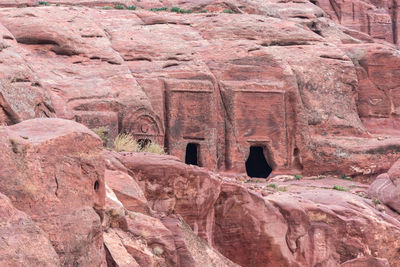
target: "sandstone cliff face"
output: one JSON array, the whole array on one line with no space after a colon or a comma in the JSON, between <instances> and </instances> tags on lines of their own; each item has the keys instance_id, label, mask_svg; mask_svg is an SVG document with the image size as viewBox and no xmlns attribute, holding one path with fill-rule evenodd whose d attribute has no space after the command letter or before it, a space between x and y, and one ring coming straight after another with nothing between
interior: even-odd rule
<instances>
[{"instance_id":1,"label":"sandstone cliff face","mask_svg":"<svg viewBox=\"0 0 400 267\"><path fill-rule=\"evenodd\" d=\"M347 3L332 3L334 13L326 3L318 2L212 1L189 1L184 4L168 0L162 3L125 1L122 6L137 6L136 10L113 9L114 4L106 1L50 1L47 6L30 1L3 3L4 6L36 6L27 8L4 8L0 10L3 48L0 53L4 65L11 60L20 66L17 70L7 69L2 83L1 122L8 125L33 117L58 117L75 120L92 128L107 126L108 146L119 132L129 132L138 140L150 140L164 145L169 153L184 160L188 144L196 145L198 152L198 164L211 169L240 173L245 173L245 162L252 146L261 147L273 174L293 172L314 175L325 173L344 174L366 178L388 170L398 157L398 80L396 76L400 55L392 44L395 34L388 35L396 23L388 24L377 17L393 16L387 10L394 10L390 4L378 5L356 2L362 6L366 4L371 30L364 30L364 26L356 27L363 16L354 16L352 24L347 19ZM178 6L183 10L200 11L204 10L209 13L176 14L168 11L152 12L147 9ZM334 23L339 22L348 28Z\"/></svg>"},{"instance_id":2,"label":"sandstone cliff face","mask_svg":"<svg viewBox=\"0 0 400 267\"><path fill-rule=\"evenodd\" d=\"M281 1L235 0L227 2L212 0L178 2L174 0L154 1L120 1L123 10L116 9L114 1L81 0L77 1L56 0L43 3L35 0L7 0L0 3L0 122L0 150L0 265L24 266L30 264L49 266L376 266L399 266L400 227L397 179L400 137L398 79L400 55L396 47L398 41L397 2ZM103 151L101 140L89 128L106 127L106 146L121 132L131 133L137 140L149 140L163 145L172 156ZM245 180L246 162L253 148L260 148L272 173L269 180ZM334 178L345 174L366 182L381 174L368 190L365 184ZM183 164L191 146L197 165L208 169ZM176 14L169 10L175 6L193 13ZM299 181L287 174L301 174L309 176ZM149 11L166 6L168 11Z\"/></svg>"}]
</instances>

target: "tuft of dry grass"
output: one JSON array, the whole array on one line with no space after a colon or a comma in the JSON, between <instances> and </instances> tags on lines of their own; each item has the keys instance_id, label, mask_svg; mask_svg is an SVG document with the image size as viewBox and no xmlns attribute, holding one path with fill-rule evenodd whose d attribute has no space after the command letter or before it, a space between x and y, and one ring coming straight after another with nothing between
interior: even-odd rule
<instances>
[{"instance_id":1,"label":"tuft of dry grass","mask_svg":"<svg viewBox=\"0 0 400 267\"><path fill-rule=\"evenodd\" d=\"M107 137L106 134L108 131L108 129L106 127L102 126L100 127L99 127L91 129L94 133L98 135L102 140L104 145L105 145L107 141Z\"/></svg>"},{"instance_id":2,"label":"tuft of dry grass","mask_svg":"<svg viewBox=\"0 0 400 267\"><path fill-rule=\"evenodd\" d=\"M150 142L147 145L142 148L141 152L146 152L158 154L166 154L163 147L160 145L159 144Z\"/></svg>"},{"instance_id":3,"label":"tuft of dry grass","mask_svg":"<svg viewBox=\"0 0 400 267\"><path fill-rule=\"evenodd\" d=\"M140 147L136 140L129 134L120 134L115 138L114 143L114 150L120 152L124 151L125 152L138 152L140 151Z\"/></svg>"},{"instance_id":4,"label":"tuft of dry grass","mask_svg":"<svg viewBox=\"0 0 400 267\"><path fill-rule=\"evenodd\" d=\"M163 146L160 145L156 143L151 142L147 143L144 147L134 139L134 137L130 134L119 134L115 139L114 141L113 148L115 151L122 152L146 152L158 154L167 154L164 150Z\"/></svg>"}]
</instances>

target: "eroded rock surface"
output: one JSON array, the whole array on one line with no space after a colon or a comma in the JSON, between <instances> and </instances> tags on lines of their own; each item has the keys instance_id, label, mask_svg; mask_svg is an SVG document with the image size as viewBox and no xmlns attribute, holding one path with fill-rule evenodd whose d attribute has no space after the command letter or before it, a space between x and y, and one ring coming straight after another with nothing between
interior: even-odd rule
<instances>
[{"instance_id":1,"label":"eroded rock surface","mask_svg":"<svg viewBox=\"0 0 400 267\"><path fill-rule=\"evenodd\" d=\"M60 264L59 258L51 243L47 234L35 224L35 222L25 213L16 209L12 204L9 198L0 193L0 265L5 266L25 266L29 265L46 266L59 266Z\"/></svg>"},{"instance_id":2,"label":"eroded rock surface","mask_svg":"<svg viewBox=\"0 0 400 267\"><path fill-rule=\"evenodd\" d=\"M102 235L101 220L95 210L101 210L104 205L104 162L102 158L102 147L101 140L87 128L75 122L61 119L33 119L8 127L0 127L0 149L1 153L0 178L0 191L11 199L13 206L29 215L38 227L42 229L47 235L59 257L61 265L100 266L104 260L103 239Z\"/></svg>"},{"instance_id":3,"label":"eroded rock surface","mask_svg":"<svg viewBox=\"0 0 400 267\"><path fill-rule=\"evenodd\" d=\"M106 144L110 146L118 133L129 132L138 140L155 142L165 146L169 153L184 161L188 145L195 145L198 150L198 165L212 169L236 173L245 173L251 145L262 147L273 175L284 173L302 173L307 175L330 174L356 176L366 180L389 169L399 156L398 138L399 130L397 100L399 81L396 74L400 55L391 42L396 42L394 15L387 13L394 8L391 3L380 4L357 1L351 2L353 6L369 7L354 18L353 24L348 22L347 3L335 3L333 12L327 3L302 1L276 1L238 0L227 3L218 1L189 1L182 3L175 1L122 1L116 10L114 1L49 1L43 4L20 1L5 6L17 6L22 2L36 6L25 8L1 8L0 19L3 45L0 54L3 62L15 61L19 68L5 70L0 113L0 121L4 124L12 124L28 118L44 116L49 117L56 116L81 122L90 128L105 127ZM181 14L170 11L173 6L193 12ZM155 11L150 8L163 8L167 11Z\"/></svg>"},{"instance_id":4,"label":"eroded rock surface","mask_svg":"<svg viewBox=\"0 0 400 267\"><path fill-rule=\"evenodd\" d=\"M400 161L397 161L389 170L389 171L378 176L372 184L370 185L368 193L369 193L371 197L375 198L375 201L380 203L381 202L385 204L400 214L400 189L399 185L400 173Z\"/></svg>"},{"instance_id":5,"label":"eroded rock surface","mask_svg":"<svg viewBox=\"0 0 400 267\"><path fill-rule=\"evenodd\" d=\"M140 185L152 210L168 217L175 213L180 214L193 230L225 256L241 266L340 266L340 264L361 264L365 262L385 262L385 260L373 260L372 257L385 258L393 267L400 263L397 250L399 246L400 226L398 215L387 209L378 207L371 199L366 198L367 185L343 179L326 177L313 177L296 181L293 176L284 176L268 183L257 180L244 182L237 179L225 178L201 168L187 165L170 156L135 153L119 153L107 152L106 157L109 162L115 161L121 163L127 168L129 173ZM361 255L371 259L366 260L358 259Z\"/></svg>"},{"instance_id":6,"label":"eroded rock surface","mask_svg":"<svg viewBox=\"0 0 400 267\"><path fill-rule=\"evenodd\" d=\"M211 0L120 1L68 0L35 1L25 0L7 0L0 4L0 124L10 127L0 127L0 210L0 240L9 239L8 243L0 241L0 263L6 265L56 265L105 266L374 266L399 266L400 228L397 178L400 152L399 94L400 82L398 75L400 55L394 44L398 43L397 2L284 1L236 0L226 2ZM109 147L120 132L130 133L139 141L160 143L172 156L102 151L102 141L87 128L70 120L78 121L90 128L104 127L105 143ZM272 173L268 181L242 179L252 147L260 148ZM367 185L347 180L350 176L367 183L381 173L369 189L372 199L366 197ZM189 153L193 158L189 161L210 170L183 164ZM301 180L279 174L302 174L308 176ZM39 117L57 117L65 119L32 119ZM224 171L229 178L215 172ZM171 7L180 7L176 14Z\"/></svg>"}]
</instances>

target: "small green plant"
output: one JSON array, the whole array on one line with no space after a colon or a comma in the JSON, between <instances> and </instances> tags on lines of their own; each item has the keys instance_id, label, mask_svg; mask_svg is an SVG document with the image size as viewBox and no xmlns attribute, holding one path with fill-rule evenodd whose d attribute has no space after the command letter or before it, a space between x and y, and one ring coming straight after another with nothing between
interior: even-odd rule
<instances>
[{"instance_id":1,"label":"small green plant","mask_svg":"<svg viewBox=\"0 0 400 267\"><path fill-rule=\"evenodd\" d=\"M170 11L172 12L184 14L185 13L192 13L192 10L185 10L178 7L171 7Z\"/></svg>"},{"instance_id":2,"label":"small green plant","mask_svg":"<svg viewBox=\"0 0 400 267\"><path fill-rule=\"evenodd\" d=\"M108 131L106 127L102 126L101 127L97 127L92 129L91 130L95 133L102 139L103 143L104 144L105 144L107 140L107 136L106 136Z\"/></svg>"},{"instance_id":3,"label":"small green plant","mask_svg":"<svg viewBox=\"0 0 400 267\"><path fill-rule=\"evenodd\" d=\"M222 12L229 14L233 14L234 12L233 11L229 9L226 9Z\"/></svg>"},{"instance_id":4,"label":"small green plant","mask_svg":"<svg viewBox=\"0 0 400 267\"><path fill-rule=\"evenodd\" d=\"M108 10L113 9L109 6L104 6L103 8L104 10Z\"/></svg>"},{"instance_id":5,"label":"small green plant","mask_svg":"<svg viewBox=\"0 0 400 267\"><path fill-rule=\"evenodd\" d=\"M132 136L133 135L127 134L120 134L115 138L114 143L114 150L115 150L119 152L123 151L126 152L139 152L140 150L140 146Z\"/></svg>"},{"instance_id":6,"label":"small green plant","mask_svg":"<svg viewBox=\"0 0 400 267\"><path fill-rule=\"evenodd\" d=\"M61 5L60 4L56 4L57 7Z\"/></svg>"},{"instance_id":7,"label":"small green plant","mask_svg":"<svg viewBox=\"0 0 400 267\"><path fill-rule=\"evenodd\" d=\"M173 12L179 13L180 8L178 7L171 7L170 11Z\"/></svg>"},{"instance_id":8,"label":"small green plant","mask_svg":"<svg viewBox=\"0 0 400 267\"><path fill-rule=\"evenodd\" d=\"M42 6L49 6L50 4L48 2L44 1L39 1L38 4Z\"/></svg>"},{"instance_id":9,"label":"small green plant","mask_svg":"<svg viewBox=\"0 0 400 267\"><path fill-rule=\"evenodd\" d=\"M303 176L298 174L297 174L293 177L295 177L295 180L301 180L299 179L303 178Z\"/></svg>"},{"instance_id":10,"label":"small green plant","mask_svg":"<svg viewBox=\"0 0 400 267\"><path fill-rule=\"evenodd\" d=\"M149 10L155 12L162 11L166 11L169 9L166 7L163 7L159 8L152 8Z\"/></svg>"},{"instance_id":11,"label":"small green plant","mask_svg":"<svg viewBox=\"0 0 400 267\"><path fill-rule=\"evenodd\" d=\"M150 142L141 149L141 152L146 152L160 154L165 154L164 148L160 145L156 143Z\"/></svg>"},{"instance_id":12,"label":"small green plant","mask_svg":"<svg viewBox=\"0 0 400 267\"><path fill-rule=\"evenodd\" d=\"M135 6L127 6L127 9L130 10L136 10L137 7Z\"/></svg>"},{"instance_id":13,"label":"small green plant","mask_svg":"<svg viewBox=\"0 0 400 267\"><path fill-rule=\"evenodd\" d=\"M350 177L345 174L344 173L342 177L341 175L341 179L347 180L351 180L351 177Z\"/></svg>"},{"instance_id":14,"label":"small green plant","mask_svg":"<svg viewBox=\"0 0 400 267\"><path fill-rule=\"evenodd\" d=\"M208 10L204 9L199 12L201 13L207 13L207 11Z\"/></svg>"},{"instance_id":15,"label":"small green plant","mask_svg":"<svg viewBox=\"0 0 400 267\"><path fill-rule=\"evenodd\" d=\"M287 191L286 188L287 187L280 187L279 186L278 191L285 192Z\"/></svg>"},{"instance_id":16,"label":"small green plant","mask_svg":"<svg viewBox=\"0 0 400 267\"><path fill-rule=\"evenodd\" d=\"M375 206L379 205L380 204L382 203L378 200L380 199L373 198L373 200L372 201Z\"/></svg>"},{"instance_id":17,"label":"small green plant","mask_svg":"<svg viewBox=\"0 0 400 267\"><path fill-rule=\"evenodd\" d=\"M348 191L345 187L338 185L334 185L333 188L334 190L343 191Z\"/></svg>"},{"instance_id":18,"label":"small green plant","mask_svg":"<svg viewBox=\"0 0 400 267\"><path fill-rule=\"evenodd\" d=\"M126 8L122 5L120 5L118 4L113 7L116 9L118 9L121 10Z\"/></svg>"},{"instance_id":19,"label":"small green plant","mask_svg":"<svg viewBox=\"0 0 400 267\"><path fill-rule=\"evenodd\" d=\"M268 184L268 188L269 187L276 189L277 188L276 184L275 184L271 183L273 184Z\"/></svg>"}]
</instances>

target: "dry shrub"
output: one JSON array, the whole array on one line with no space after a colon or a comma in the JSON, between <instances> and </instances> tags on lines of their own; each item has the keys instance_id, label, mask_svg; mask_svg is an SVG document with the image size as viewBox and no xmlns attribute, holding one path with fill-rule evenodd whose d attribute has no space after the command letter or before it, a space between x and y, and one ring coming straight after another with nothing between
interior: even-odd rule
<instances>
[{"instance_id":1,"label":"dry shrub","mask_svg":"<svg viewBox=\"0 0 400 267\"><path fill-rule=\"evenodd\" d=\"M124 151L125 152L139 152L140 150L140 146L132 136L133 135L127 134L120 134L115 138L114 143L114 150L120 152Z\"/></svg>"},{"instance_id":2,"label":"dry shrub","mask_svg":"<svg viewBox=\"0 0 400 267\"><path fill-rule=\"evenodd\" d=\"M142 152L147 152L159 154L165 154L164 148L160 145L159 144L150 142L146 146L145 145L141 151Z\"/></svg>"},{"instance_id":3,"label":"dry shrub","mask_svg":"<svg viewBox=\"0 0 400 267\"><path fill-rule=\"evenodd\" d=\"M100 127L99 127L91 129L91 130L101 138L103 142L103 144L106 144L107 140L107 138L106 134L108 131L106 127L102 126Z\"/></svg>"}]
</instances>

